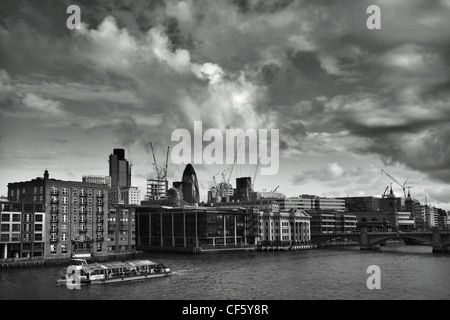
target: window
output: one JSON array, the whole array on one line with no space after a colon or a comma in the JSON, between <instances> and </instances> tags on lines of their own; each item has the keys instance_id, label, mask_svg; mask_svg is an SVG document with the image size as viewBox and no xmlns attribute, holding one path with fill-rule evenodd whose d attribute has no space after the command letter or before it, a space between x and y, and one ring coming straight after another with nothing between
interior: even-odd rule
<instances>
[{"instance_id":1,"label":"window","mask_svg":"<svg viewBox=\"0 0 450 320\"><path fill-rule=\"evenodd\" d=\"M53 243L54 242L57 240L57 235L54 233L52 233L50 237L50 239Z\"/></svg>"},{"instance_id":2,"label":"window","mask_svg":"<svg viewBox=\"0 0 450 320\"><path fill-rule=\"evenodd\" d=\"M77 207L75 205L73 208L73 211L76 215L77 211Z\"/></svg>"},{"instance_id":3,"label":"window","mask_svg":"<svg viewBox=\"0 0 450 320\"><path fill-rule=\"evenodd\" d=\"M53 223L57 223L57 216L56 215L52 215L51 217L51 221L49 222Z\"/></svg>"},{"instance_id":4,"label":"window","mask_svg":"<svg viewBox=\"0 0 450 320\"><path fill-rule=\"evenodd\" d=\"M97 252L101 252L102 250L102 244L101 243L97 243L96 247L97 245Z\"/></svg>"},{"instance_id":5,"label":"window","mask_svg":"<svg viewBox=\"0 0 450 320\"><path fill-rule=\"evenodd\" d=\"M90 188L88 191L88 196L91 197L92 195L92 191Z\"/></svg>"},{"instance_id":6,"label":"window","mask_svg":"<svg viewBox=\"0 0 450 320\"><path fill-rule=\"evenodd\" d=\"M66 233L62 233L61 238L62 241L66 241L67 239L67 234Z\"/></svg>"},{"instance_id":7,"label":"window","mask_svg":"<svg viewBox=\"0 0 450 320\"><path fill-rule=\"evenodd\" d=\"M12 241L20 241L20 234L12 234Z\"/></svg>"},{"instance_id":8,"label":"window","mask_svg":"<svg viewBox=\"0 0 450 320\"><path fill-rule=\"evenodd\" d=\"M76 196L77 194L77 189L73 189L73 195Z\"/></svg>"},{"instance_id":9,"label":"window","mask_svg":"<svg viewBox=\"0 0 450 320\"><path fill-rule=\"evenodd\" d=\"M68 216L67 215L63 215L62 218L62 222L68 222Z\"/></svg>"},{"instance_id":10,"label":"window","mask_svg":"<svg viewBox=\"0 0 450 320\"><path fill-rule=\"evenodd\" d=\"M67 204L68 202L68 197L62 197L62 202L63 204Z\"/></svg>"},{"instance_id":11,"label":"window","mask_svg":"<svg viewBox=\"0 0 450 320\"><path fill-rule=\"evenodd\" d=\"M66 206L62 206L62 213L68 213L68 207Z\"/></svg>"},{"instance_id":12,"label":"window","mask_svg":"<svg viewBox=\"0 0 450 320\"><path fill-rule=\"evenodd\" d=\"M30 242L31 240L30 234L24 234L23 239L24 242Z\"/></svg>"},{"instance_id":13,"label":"window","mask_svg":"<svg viewBox=\"0 0 450 320\"><path fill-rule=\"evenodd\" d=\"M88 198L88 205L92 205L92 198Z\"/></svg>"},{"instance_id":14,"label":"window","mask_svg":"<svg viewBox=\"0 0 450 320\"><path fill-rule=\"evenodd\" d=\"M43 194L43 190L44 190L43 186L41 186L40 189L39 193L42 194Z\"/></svg>"},{"instance_id":15,"label":"window","mask_svg":"<svg viewBox=\"0 0 450 320\"><path fill-rule=\"evenodd\" d=\"M77 197L74 196L73 199L73 203L76 204L77 202Z\"/></svg>"},{"instance_id":16,"label":"window","mask_svg":"<svg viewBox=\"0 0 450 320\"><path fill-rule=\"evenodd\" d=\"M73 217L73 222L77 222L77 217L75 214Z\"/></svg>"},{"instance_id":17,"label":"window","mask_svg":"<svg viewBox=\"0 0 450 320\"><path fill-rule=\"evenodd\" d=\"M92 214L92 207L88 207L88 213L91 214Z\"/></svg>"},{"instance_id":18,"label":"window","mask_svg":"<svg viewBox=\"0 0 450 320\"><path fill-rule=\"evenodd\" d=\"M56 254L56 245L52 244L50 246L50 253L52 254Z\"/></svg>"},{"instance_id":19,"label":"window","mask_svg":"<svg viewBox=\"0 0 450 320\"><path fill-rule=\"evenodd\" d=\"M5 242L9 242L9 234L1 234L0 239L0 241Z\"/></svg>"},{"instance_id":20,"label":"window","mask_svg":"<svg viewBox=\"0 0 450 320\"><path fill-rule=\"evenodd\" d=\"M43 215L41 214L36 214L35 217L35 221L38 222L42 222L43 220ZM13 216L13 220L14 222L14 218ZM17 220L17 221L21 221L19 220L21 219Z\"/></svg>"},{"instance_id":21,"label":"window","mask_svg":"<svg viewBox=\"0 0 450 320\"><path fill-rule=\"evenodd\" d=\"M57 232L57 225L55 224L51 224L50 229L51 232Z\"/></svg>"},{"instance_id":22,"label":"window","mask_svg":"<svg viewBox=\"0 0 450 320\"><path fill-rule=\"evenodd\" d=\"M9 232L10 230L10 225L8 224L2 224L1 227L1 231L4 232Z\"/></svg>"},{"instance_id":23,"label":"window","mask_svg":"<svg viewBox=\"0 0 450 320\"><path fill-rule=\"evenodd\" d=\"M68 189L66 188L62 188L62 194L64 195L68 195Z\"/></svg>"},{"instance_id":24,"label":"window","mask_svg":"<svg viewBox=\"0 0 450 320\"><path fill-rule=\"evenodd\" d=\"M42 202L43 202L43 197L41 194L39 197L39 201Z\"/></svg>"},{"instance_id":25,"label":"window","mask_svg":"<svg viewBox=\"0 0 450 320\"><path fill-rule=\"evenodd\" d=\"M61 230L63 231L67 231L68 227L66 224L62 224L64 225L61 225Z\"/></svg>"},{"instance_id":26,"label":"window","mask_svg":"<svg viewBox=\"0 0 450 320\"><path fill-rule=\"evenodd\" d=\"M73 230L76 231L77 231L77 225L73 225Z\"/></svg>"},{"instance_id":27,"label":"window","mask_svg":"<svg viewBox=\"0 0 450 320\"><path fill-rule=\"evenodd\" d=\"M1 221L8 222L10 221L10 214L2 214L1 217Z\"/></svg>"},{"instance_id":28,"label":"window","mask_svg":"<svg viewBox=\"0 0 450 320\"><path fill-rule=\"evenodd\" d=\"M35 241L42 241L42 234L35 234Z\"/></svg>"},{"instance_id":29,"label":"window","mask_svg":"<svg viewBox=\"0 0 450 320\"><path fill-rule=\"evenodd\" d=\"M67 244L61 244L61 253L67 253Z\"/></svg>"},{"instance_id":30,"label":"window","mask_svg":"<svg viewBox=\"0 0 450 320\"><path fill-rule=\"evenodd\" d=\"M83 214L87 211L86 210L85 207L80 207L80 213Z\"/></svg>"},{"instance_id":31,"label":"window","mask_svg":"<svg viewBox=\"0 0 450 320\"><path fill-rule=\"evenodd\" d=\"M35 224L35 232L42 232L43 228L42 229L42 224ZM16 231L20 231L20 224L16 225L19 227L19 230ZM13 231L15 231L14 229ZM14 225L13 226L14 228Z\"/></svg>"}]
</instances>

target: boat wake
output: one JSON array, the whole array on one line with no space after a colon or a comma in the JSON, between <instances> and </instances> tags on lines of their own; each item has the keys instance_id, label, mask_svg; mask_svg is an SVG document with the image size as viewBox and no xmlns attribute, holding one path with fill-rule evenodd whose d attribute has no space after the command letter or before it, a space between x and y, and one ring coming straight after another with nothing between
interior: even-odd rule
<instances>
[{"instance_id":1,"label":"boat wake","mask_svg":"<svg viewBox=\"0 0 450 320\"><path fill-rule=\"evenodd\" d=\"M172 271L172 275L183 275L189 272L191 272L195 270L195 268L190 269L182 270Z\"/></svg>"}]
</instances>

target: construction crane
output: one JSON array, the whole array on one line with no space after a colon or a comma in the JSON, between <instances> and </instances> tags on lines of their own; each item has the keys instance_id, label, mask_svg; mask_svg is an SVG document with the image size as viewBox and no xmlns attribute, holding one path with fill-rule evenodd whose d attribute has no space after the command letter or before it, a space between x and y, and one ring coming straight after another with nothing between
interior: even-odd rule
<instances>
[{"instance_id":1,"label":"construction crane","mask_svg":"<svg viewBox=\"0 0 450 320\"><path fill-rule=\"evenodd\" d=\"M153 157L153 164L156 170L157 179L163 181L167 179L167 176L168 160L170 146L169 145L167 151L165 167L164 168L160 168L158 165L155 155L154 149L151 141L150 140L150 145Z\"/></svg>"},{"instance_id":2,"label":"construction crane","mask_svg":"<svg viewBox=\"0 0 450 320\"><path fill-rule=\"evenodd\" d=\"M404 197L406 198L406 188L409 188L413 186L406 186L406 182L407 184L408 179L402 184L401 184L393 177L388 173L382 169L381 168L381 172L388 176L391 179L397 184L401 187L404 193Z\"/></svg>"},{"instance_id":3,"label":"construction crane","mask_svg":"<svg viewBox=\"0 0 450 320\"><path fill-rule=\"evenodd\" d=\"M220 172L216 173L213 177L214 185L217 190L218 187L217 182L215 178Z\"/></svg>"},{"instance_id":4,"label":"construction crane","mask_svg":"<svg viewBox=\"0 0 450 320\"><path fill-rule=\"evenodd\" d=\"M389 190L389 186L388 185L381 196L383 199L385 197L388 190ZM392 187L392 182L391 185Z\"/></svg>"},{"instance_id":5,"label":"construction crane","mask_svg":"<svg viewBox=\"0 0 450 320\"><path fill-rule=\"evenodd\" d=\"M275 193L279 187L278 185L276 188L271 191L271 193Z\"/></svg>"}]
</instances>

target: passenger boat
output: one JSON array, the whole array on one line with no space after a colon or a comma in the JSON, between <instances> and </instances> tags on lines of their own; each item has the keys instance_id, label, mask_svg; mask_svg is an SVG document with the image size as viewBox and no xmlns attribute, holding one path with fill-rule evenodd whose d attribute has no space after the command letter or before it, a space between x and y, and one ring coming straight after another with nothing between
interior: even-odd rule
<instances>
[{"instance_id":1,"label":"passenger boat","mask_svg":"<svg viewBox=\"0 0 450 320\"><path fill-rule=\"evenodd\" d=\"M86 260L82 259L72 259L69 266L60 272L60 277L57 281L57 284L73 285L97 284L135 280L162 277L171 275L170 269L162 264L146 260L120 261L88 264Z\"/></svg>"}]
</instances>

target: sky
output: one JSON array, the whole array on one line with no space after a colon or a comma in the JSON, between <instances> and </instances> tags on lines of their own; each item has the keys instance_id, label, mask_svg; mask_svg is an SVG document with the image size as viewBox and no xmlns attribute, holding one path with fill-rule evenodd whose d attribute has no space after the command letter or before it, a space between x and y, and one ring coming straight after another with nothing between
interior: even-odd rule
<instances>
[{"instance_id":1,"label":"sky","mask_svg":"<svg viewBox=\"0 0 450 320\"><path fill-rule=\"evenodd\" d=\"M8 182L32 180L48 168L51 178L80 181L83 175L108 175L108 157L114 148L123 148L132 164L132 183L145 193L146 179L156 176L148 141L153 143L159 165L164 164L167 147L178 145L170 139L173 131L180 128L193 131L194 121L202 121L203 129L279 129L280 168L276 175L254 175L256 164L234 165L231 181L240 176L255 177L255 189L269 191L276 188L287 196L310 194L329 197L371 195L380 196L392 180L380 170L386 171L402 184L407 180L412 197L450 211L450 19L450 0L344 1L309 0L149 1L145 0L109 1L33 1L1 0L0 5L0 195L6 195ZM201 199L206 200L207 188L213 185L213 176L232 165L194 165L200 184ZM66 25L68 5L79 5L81 12L81 29L69 30ZM381 29L369 29L365 23L370 16L366 11L370 5L378 5L381 11ZM168 172L169 183L180 179L185 165L174 165L169 157ZM398 197L404 192L395 182L392 188Z\"/></svg>"}]
</instances>

